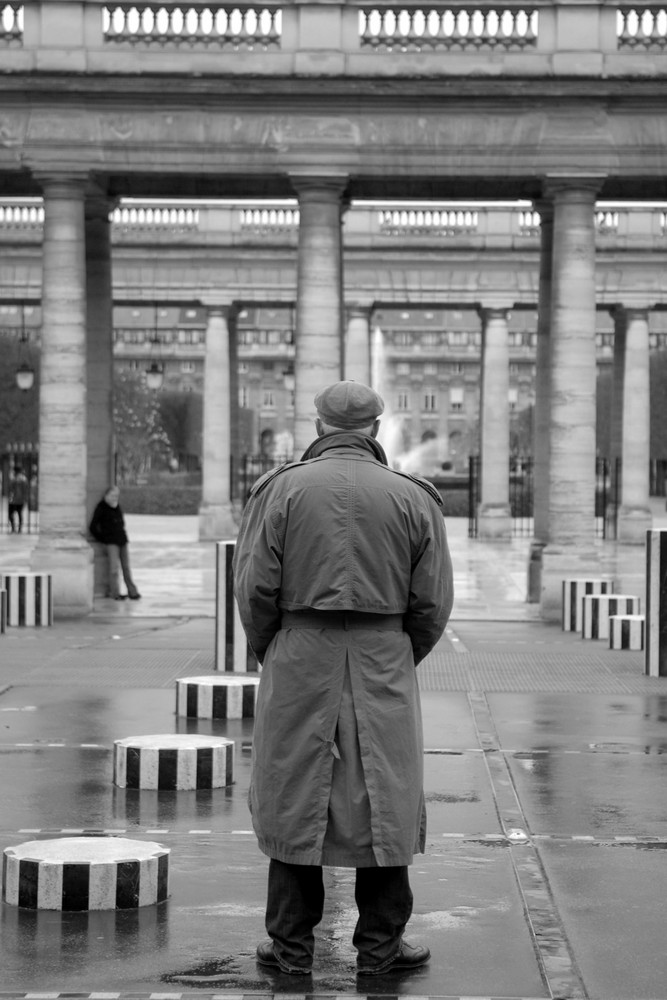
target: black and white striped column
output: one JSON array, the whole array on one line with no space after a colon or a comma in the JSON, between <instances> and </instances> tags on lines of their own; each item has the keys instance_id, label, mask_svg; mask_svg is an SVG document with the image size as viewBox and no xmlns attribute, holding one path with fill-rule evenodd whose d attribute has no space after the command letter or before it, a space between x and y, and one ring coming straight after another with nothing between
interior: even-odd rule
<instances>
[{"instance_id":1,"label":"black and white striped column","mask_svg":"<svg viewBox=\"0 0 667 1000\"><path fill-rule=\"evenodd\" d=\"M0 634L4 634L7 629L8 610L7 591L4 589L0 589Z\"/></svg>"},{"instance_id":2,"label":"black and white striped column","mask_svg":"<svg viewBox=\"0 0 667 1000\"><path fill-rule=\"evenodd\" d=\"M619 650L643 650L645 638L645 615L613 615L609 617L610 633L609 639L610 649Z\"/></svg>"},{"instance_id":3,"label":"black and white striped column","mask_svg":"<svg viewBox=\"0 0 667 1000\"><path fill-rule=\"evenodd\" d=\"M585 594L607 594L613 592L613 583L612 579L596 578L574 578L562 580L562 631L581 632L583 619L582 599Z\"/></svg>"},{"instance_id":4,"label":"black and white striped column","mask_svg":"<svg viewBox=\"0 0 667 1000\"><path fill-rule=\"evenodd\" d=\"M0 583L7 592L7 622L9 626L49 626L53 624L53 605L52 578L49 573L21 572L2 573Z\"/></svg>"},{"instance_id":5,"label":"black and white striped column","mask_svg":"<svg viewBox=\"0 0 667 1000\"><path fill-rule=\"evenodd\" d=\"M610 629L609 621L610 616L639 614L641 610L641 603L640 598L634 595L610 594L583 595L583 619L582 638L587 639L609 639Z\"/></svg>"},{"instance_id":6,"label":"black and white striped column","mask_svg":"<svg viewBox=\"0 0 667 1000\"><path fill-rule=\"evenodd\" d=\"M647 530L646 556L647 560L646 622L645 673L649 676L667 676L667 530L663 529Z\"/></svg>"},{"instance_id":7,"label":"black and white striped column","mask_svg":"<svg viewBox=\"0 0 667 1000\"><path fill-rule=\"evenodd\" d=\"M114 783L122 788L165 790L189 790L219 788L234 784L234 742L225 738L209 736L164 734L158 735L130 737L114 741Z\"/></svg>"},{"instance_id":8,"label":"black and white striped column","mask_svg":"<svg viewBox=\"0 0 667 1000\"><path fill-rule=\"evenodd\" d=\"M212 719L238 719L254 717L259 681L258 676L236 677L221 675L207 675L183 678L176 680L177 690L176 714L181 717Z\"/></svg>"},{"instance_id":9,"label":"black and white striped column","mask_svg":"<svg viewBox=\"0 0 667 1000\"><path fill-rule=\"evenodd\" d=\"M5 849L3 859L3 898L7 904L31 909L77 911L94 910L130 909L151 905L166 900L169 894L169 850L154 842L135 841L117 837L75 837L29 842Z\"/></svg>"},{"instance_id":10,"label":"black and white striped column","mask_svg":"<svg viewBox=\"0 0 667 1000\"><path fill-rule=\"evenodd\" d=\"M260 666L247 641L241 622L238 605L233 592L233 580L232 563L236 541L227 541L216 542L216 615L215 638L215 670L236 673L259 672Z\"/></svg>"}]
</instances>

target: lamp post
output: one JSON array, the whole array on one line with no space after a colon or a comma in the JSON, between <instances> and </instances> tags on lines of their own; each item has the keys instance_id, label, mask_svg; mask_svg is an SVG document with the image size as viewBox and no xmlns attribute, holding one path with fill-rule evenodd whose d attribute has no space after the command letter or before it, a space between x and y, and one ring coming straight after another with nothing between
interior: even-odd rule
<instances>
[{"instance_id":1,"label":"lamp post","mask_svg":"<svg viewBox=\"0 0 667 1000\"><path fill-rule=\"evenodd\" d=\"M20 391L27 392L34 386L35 373L34 369L30 362L29 353L29 336L25 328L25 304L21 303L21 329L19 339L19 363L15 372L15 382Z\"/></svg>"}]
</instances>

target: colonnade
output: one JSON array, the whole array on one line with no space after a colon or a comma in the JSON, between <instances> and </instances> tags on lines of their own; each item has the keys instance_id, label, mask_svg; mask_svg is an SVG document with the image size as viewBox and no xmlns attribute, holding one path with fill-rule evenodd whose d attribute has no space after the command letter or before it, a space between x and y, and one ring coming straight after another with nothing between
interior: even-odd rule
<instances>
[{"instance_id":1,"label":"colonnade","mask_svg":"<svg viewBox=\"0 0 667 1000\"><path fill-rule=\"evenodd\" d=\"M62 615L87 613L93 601L93 554L86 531L92 509L112 477L112 288L108 198L84 177L41 177L44 199L42 381L40 396L40 535L33 566L53 571L56 609ZM535 205L542 219L536 366L535 451L535 537L542 564L541 604L544 618L557 616L560 577L594 573L598 559L594 543L596 381L594 208L600 177L547 178L542 200ZM299 201L300 221L297 260L295 453L313 438L313 397L322 385L344 377L370 381L372 303L352 303L346 330L342 259L342 224L346 176L295 174L291 179ZM630 543L642 542L651 520L648 505L649 416L648 303L624 303L616 309L613 448L623 459L622 504L619 516L619 540ZM237 529L230 499L230 464L235 392L230 303L223 288L208 306L204 399L203 480L200 533L203 540L233 535ZM511 523L508 489L509 443L509 364L508 313L513 303L499 299L478 303L482 327L480 537L500 541L510 538Z\"/></svg>"}]
</instances>

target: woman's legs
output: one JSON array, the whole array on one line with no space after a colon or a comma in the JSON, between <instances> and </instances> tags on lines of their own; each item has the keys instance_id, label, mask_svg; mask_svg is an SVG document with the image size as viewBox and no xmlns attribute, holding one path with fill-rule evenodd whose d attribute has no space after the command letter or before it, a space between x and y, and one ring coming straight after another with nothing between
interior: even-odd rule
<instances>
[{"instance_id":1,"label":"woman's legs","mask_svg":"<svg viewBox=\"0 0 667 1000\"><path fill-rule=\"evenodd\" d=\"M140 597L138 590L133 580L131 572L129 557L129 547L127 544L119 547L119 552L120 564L123 576L128 592L130 599L136 599Z\"/></svg>"}]
</instances>

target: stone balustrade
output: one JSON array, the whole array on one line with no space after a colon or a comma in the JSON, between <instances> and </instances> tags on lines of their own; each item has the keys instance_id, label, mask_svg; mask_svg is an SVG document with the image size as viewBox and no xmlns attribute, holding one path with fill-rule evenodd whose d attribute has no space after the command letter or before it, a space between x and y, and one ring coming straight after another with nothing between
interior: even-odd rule
<instances>
[{"instance_id":1,"label":"stone balustrade","mask_svg":"<svg viewBox=\"0 0 667 1000\"><path fill-rule=\"evenodd\" d=\"M119 74L132 72L229 74L233 75L390 76L477 76L484 72L512 76L661 77L667 69L667 28L667 6L571 0L557 3L480 3L460 2L400 5L383 0L377 3L316 0L283 3L165 2L161 0L60 0L31 0L0 2L0 46L3 52L3 73L58 71Z\"/></svg>"},{"instance_id":2,"label":"stone balustrade","mask_svg":"<svg viewBox=\"0 0 667 1000\"><path fill-rule=\"evenodd\" d=\"M540 214L529 208L512 205L470 205L463 203L426 207L405 206L385 207L366 207L357 203L346 213L346 238L408 238L412 240L475 237L488 238L498 245L504 239L509 243L515 237L539 242ZM224 233L241 238L285 234L297 235L300 219L298 207L276 203L245 203L218 205L214 203L152 202L123 203L110 213L114 240L146 233ZM595 217L597 238L608 248L610 239L631 240L648 248L667 240L667 212L637 204L636 208L599 208ZM3 232L35 233L40 240L44 216L41 200L24 198L0 199L0 242Z\"/></svg>"}]
</instances>

